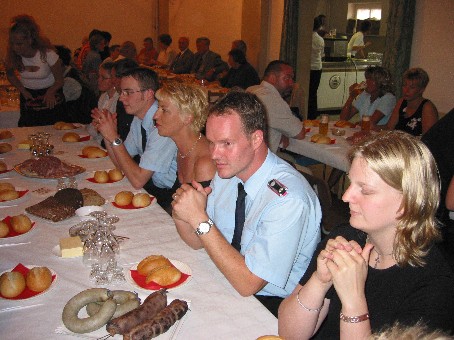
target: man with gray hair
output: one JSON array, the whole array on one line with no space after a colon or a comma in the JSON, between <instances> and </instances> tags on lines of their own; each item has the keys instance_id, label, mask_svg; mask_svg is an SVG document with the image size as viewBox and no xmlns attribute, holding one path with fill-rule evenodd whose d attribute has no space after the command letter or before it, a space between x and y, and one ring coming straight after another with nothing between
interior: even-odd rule
<instances>
[{"instance_id":1,"label":"man with gray hair","mask_svg":"<svg viewBox=\"0 0 454 340\"><path fill-rule=\"evenodd\" d=\"M191 73L195 74L197 79L204 79L210 81L215 80L217 75L223 71L228 69L228 65L221 59L220 55L210 50L210 40L206 37L199 37L196 41L197 52L194 56L194 61L192 65Z\"/></svg>"}]
</instances>

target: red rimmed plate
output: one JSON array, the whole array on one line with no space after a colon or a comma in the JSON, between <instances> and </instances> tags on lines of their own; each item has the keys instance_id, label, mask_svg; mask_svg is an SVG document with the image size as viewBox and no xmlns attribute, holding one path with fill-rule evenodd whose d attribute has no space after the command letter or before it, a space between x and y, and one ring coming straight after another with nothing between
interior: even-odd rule
<instances>
[{"instance_id":1,"label":"red rimmed plate","mask_svg":"<svg viewBox=\"0 0 454 340\"><path fill-rule=\"evenodd\" d=\"M22 293L17 296L13 298L6 298L0 294L0 299L7 300L23 300L27 299L28 300L36 297L41 296L47 293L54 288L57 280L57 274L52 268L46 267L51 271L52 275L52 282L50 286L45 290L41 292L35 292L31 290L27 287L25 289ZM25 278L29 270L35 267L42 267L35 265L24 265L20 263L15 267L1 273L0 274L13 271L20 272Z\"/></svg>"},{"instance_id":2,"label":"red rimmed plate","mask_svg":"<svg viewBox=\"0 0 454 340\"><path fill-rule=\"evenodd\" d=\"M9 228L9 232L5 237L1 238L0 239L0 240L9 239L16 237L22 236L32 231L35 225L35 222L32 221L32 224L30 230L24 233L18 233L13 230L11 226L11 222L10 222L12 217L11 216L7 216L1 220L7 224Z\"/></svg>"},{"instance_id":3,"label":"red rimmed plate","mask_svg":"<svg viewBox=\"0 0 454 340\"><path fill-rule=\"evenodd\" d=\"M71 144L73 143L77 143L89 141L91 137L90 135L86 135L84 136L80 136L80 137L79 141L75 142L68 142L62 141L65 143Z\"/></svg>"},{"instance_id":4,"label":"red rimmed plate","mask_svg":"<svg viewBox=\"0 0 454 340\"><path fill-rule=\"evenodd\" d=\"M192 276L192 271L190 267L186 264L182 262L177 260L169 259L172 264L183 273L179 281L174 284L167 286L162 286L157 284L153 282L146 284L146 276L140 275L137 271L137 264L131 267L126 277L130 284L137 288L145 290L158 290L164 288L168 290L175 289L182 286L186 284L191 280Z\"/></svg>"},{"instance_id":5,"label":"red rimmed plate","mask_svg":"<svg viewBox=\"0 0 454 340\"><path fill-rule=\"evenodd\" d=\"M15 199L11 200L0 200L0 203L4 203L6 204L12 202L16 202L25 196L29 191L30 190L16 188L18 193L19 193L19 197Z\"/></svg>"}]
</instances>

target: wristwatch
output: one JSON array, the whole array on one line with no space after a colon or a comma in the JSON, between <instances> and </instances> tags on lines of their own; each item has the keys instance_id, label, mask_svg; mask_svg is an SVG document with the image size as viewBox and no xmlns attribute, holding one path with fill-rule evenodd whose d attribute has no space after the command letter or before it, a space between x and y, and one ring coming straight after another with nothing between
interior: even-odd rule
<instances>
[{"instance_id":1,"label":"wristwatch","mask_svg":"<svg viewBox=\"0 0 454 340\"><path fill-rule=\"evenodd\" d=\"M211 228L214 224L212 220L210 219L206 220L208 221L202 222L200 223L198 227L195 231L195 234L199 236L202 235L206 234L209 232Z\"/></svg>"},{"instance_id":2,"label":"wristwatch","mask_svg":"<svg viewBox=\"0 0 454 340\"><path fill-rule=\"evenodd\" d=\"M118 137L119 138L113 139L115 140L111 143L112 145L113 146L118 146L122 144L123 144L123 140L122 139Z\"/></svg>"}]
</instances>

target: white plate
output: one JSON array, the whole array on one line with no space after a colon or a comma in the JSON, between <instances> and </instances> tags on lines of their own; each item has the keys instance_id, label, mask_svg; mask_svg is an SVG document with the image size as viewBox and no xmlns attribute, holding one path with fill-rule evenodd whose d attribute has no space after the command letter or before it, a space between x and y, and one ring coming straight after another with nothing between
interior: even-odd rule
<instances>
[{"instance_id":1,"label":"white plate","mask_svg":"<svg viewBox=\"0 0 454 340\"><path fill-rule=\"evenodd\" d=\"M28 231L22 234L17 235L15 236L0 238L0 245L3 243L14 243L32 234L35 229L36 231L37 226L35 221L31 218L30 221L31 219L32 225L34 223L33 227ZM0 221L3 221L3 217L1 220Z\"/></svg>"},{"instance_id":2,"label":"white plate","mask_svg":"<svg viewBox=\"0 0 454 340\"><path fill-rule=\"evenodd\" d=\"M52 290L56 285L58 277L58 276L54 270L48 267L47 267L51 272L51 273L53 277L55 274L55 278L49 288L42 292L41 292L34 296L24 299L7 299L0 296L0 300L9 301L19 301L26 300L28 301L42 296L46 294ZM41 266L36 265L32 265L22 264L29 269L31 269L35 267L43 267ZM15 268L11 268L1 273L0 274L0 275L6 272L10 272Z\"/></svg>"},{"instance_id":3,"label":"white plate","mask_svg":"<svg viewBox=\"0 0 454 340\"><path fill-rule=\"evenodd\" d=\"M0 206L5 205L3 206L15 205L24 201L29 197L30 191L30 190L23 195L23 196L16 199L5 201L0 201ZM15 187L15 190L18 191L24 191L29 190L24 188L19 187Z\"/></svg>"},{"instance_id":4,"label":"white plate","mask_svg":"<svg viewBox=\"0 0 454 340\"><path fill-rule=\"evenodd\" d=\"M176 289L181 287L187 284L192 278L192 271L190 267L186 264L182 262L177 260L169 259L172 264L183 273L189 275L187 279L182 283L179 285L175 287L169 288L167 288L168 291ZM136 264L129 269L127 274L126 277L127 281L135 288L145 291L149 292L154 290L147 289L140 286L135 282L131 275L131 270L136 270L138 264Z\"/></svg>"}]
</instances>

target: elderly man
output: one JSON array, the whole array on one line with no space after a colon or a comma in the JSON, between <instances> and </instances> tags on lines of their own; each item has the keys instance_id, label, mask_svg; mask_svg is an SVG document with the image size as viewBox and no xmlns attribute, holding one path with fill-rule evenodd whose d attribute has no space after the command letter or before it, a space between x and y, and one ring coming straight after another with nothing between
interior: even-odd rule
<instances>
[{"instance_id":1,"label":"elderly man","mask_svg":"<svg viewBox=\"0 0 454 340\"><path fill-rule=\"evenodd\" d=\"M127 114L134 116L129 133L124 143L117 131L116 113L111 114L107 111L93 110L93 123L102 135L109 155L114 165L122 171L134 188L138 189L142 187L157 198L158 203L165 208L170 205L171 195L171 189L176 179L176 146L170 138L160 136L152 121L158 105L154 95L158 88L158 79L156 73L149 69L139 67L126 72L121 79L121 85L120 100L123 104ZM140 154L140 162L137 164L132 157Z\"/></svg>"},{"instance_id":2,"label":"elderly man","mask_svg":"<svg viewBox=\"0 0 454 340\"><path fill-rule=\"evenodd\" d=\"M194 54L189 48L189 37L180 37L178 43L179 48L180 52L178 53L170 67L171 71L176 74L186 74L190 73L194 58Z\"/></svg>"},{"instance_id":3,"label":"elderly man","mask_svg":"<svg viewBox=\"0 0 454 340\"><path fill-rule=\"evenodd\" d=\"M210 40L206 37L199 37L196 41L197 52L194 56L194 59L191 71L191 73L195 73L197 79L204 79L210 81L216 80L217 75L226 70L228 70L228 65L221 59L220 55L210 50Z\"/></svg>"},{"instance_id":4,"label":"elderly man","mask_svg":"<svg viewBox=\"0 0 454 340\"><path fill-rule=\"evenodd\" d=\"M263 79L260 85L250 86L246 92L255 93L265 106L267 113L269 129L269 147L271 151L276 153L282 140L282 145L285 149L288 143L288 138L304 139L305 135L305 130L301 121L293 115L288 104L283 98L289 96L293 89L294 82L293 80L294 76L293 69L287 62L276 60L269 63L265 70Z\"/></svg>"},{"instance_id":5,"label":"elderly man","mask_svg":"<svg viewBox=\"0 0 454 340\"><path fill-rule=\"evenodd\" d=\"M216 164L217 172L209 188L204 189L199 183L185 184L174 193L173 215L179 234L188 245L195 249L204 248L218 268L242 296L254 295L275 315L282 299L290 294L305 271L320 239L320 226L321 212L319 202L314 192L302 175L270 151L266 144L266 115L264 107L255 95L242 92L230 92L210 109L206 127L207 137L210 141L211 155Z\"/></svg>"}]
</instances>

